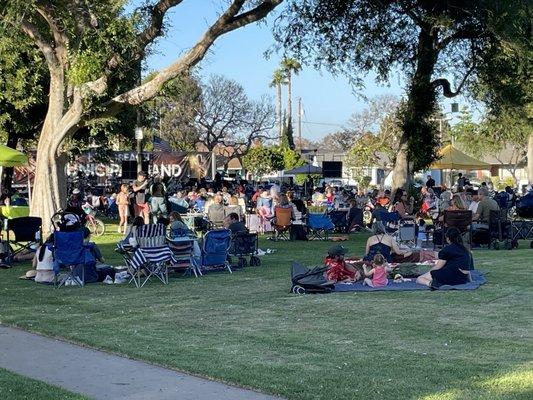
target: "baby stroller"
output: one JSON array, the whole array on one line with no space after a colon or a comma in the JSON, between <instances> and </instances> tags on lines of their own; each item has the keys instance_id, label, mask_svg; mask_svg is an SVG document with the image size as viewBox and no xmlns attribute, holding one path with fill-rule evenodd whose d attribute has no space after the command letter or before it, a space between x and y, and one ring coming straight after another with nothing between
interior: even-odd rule
<instances>
[{"instance_id":1,"label":"baby stroller","mask_svg":"<svg viewBox=\"0 0 533 400\"><path fill-rule=\"evenodd\" d=\"M325 273L328 267L324 266L318 266L310 269L294 261L291 268L291 280L292 282L291 293L298 294L321 293L330 293L334 288L334 284L327 280L325 276Z\"/></svg>"},{"instance_id":2,"label":"baby stroller","mask_svg":"<svg viewBox=\"0 0 533 400\"><path fill-rule=\"evenodd\" d=\"M495 250L499 250L502 246L507 249L510 250L517 246L517 242L513 238L512 225L508 218L507 209L501 209L499 210L491 210L489 217L489 227L490 239L489 248L493 248Z\"/></svg>"},{"instance_id":3,"label":"baby stroller","mask_svg":"<svg viewBox=\"0 0 533 400\"><path fill-rule=\"evenodd\" d=\"M59 210L52 216L51 221L54 230L56 231L71 232L80 230L84 226L85 220L85 215L83 210L75 208L68 209L64 210Z\"/></svg>"},{"instance_id":4,"label":"baby stroller","mask_svg":"<svg viewBox=\"0 0 533 400\"><path fill-rule=\"evenodd\" d=\"M242 268L248 266L261 266L261 260L256 255L258 248L258 233L238 232L232 236L231 244L229 252L230 256L234 256L238 258L238 268ZM250 258L248 263L246 258L248 255Z\"/></svg>"}]
</instances>

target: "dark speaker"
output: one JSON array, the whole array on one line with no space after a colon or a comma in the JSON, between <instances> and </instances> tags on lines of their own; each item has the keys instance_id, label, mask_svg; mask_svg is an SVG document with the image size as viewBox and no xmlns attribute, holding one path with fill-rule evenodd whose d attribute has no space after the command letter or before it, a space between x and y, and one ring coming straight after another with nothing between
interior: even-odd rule
<instances>
[{"instance_id":1,"label":"dark speaker","mask_svg":"<svg viewBox=\"0 0 533 400\"><path fill-rule=\"evenodd\" d=\"M322 165L323 177L326 178L341 178L342 176L342 162L338 161L323 161Z\"/></svg>"},{"instance_id":2,"label":"dark speaker","mask_svg":"<svg viewBox=\"0 0 533 400\"><path fill-rule=\"evenodd\" d=\"M121 165L122 169L122 174L121 178L124 179L130 180L138 178L137 177L137 162L135 161L122 161ZM149 162L147 161L143 161L142 164L142 170L146 172L148 171Z\"/></svg>"}]
</instances>

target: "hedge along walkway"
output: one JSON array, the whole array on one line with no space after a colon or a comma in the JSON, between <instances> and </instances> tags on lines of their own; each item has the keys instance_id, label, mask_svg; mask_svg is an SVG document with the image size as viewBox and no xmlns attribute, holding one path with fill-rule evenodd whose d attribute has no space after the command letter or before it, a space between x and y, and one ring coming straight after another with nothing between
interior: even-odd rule
<instances>
[{"instance_id":1,"label":"hedge along walkway","mask_svg":"<svg viewBox=\"0 0 533 400\"><path fill-rule=\"evenodd\" d=\"M242 400L274 400L278 398L188 375L142 362L121 357L0 325L0 367L95 399L134 400Z\"/></svg>"}]
</instances>

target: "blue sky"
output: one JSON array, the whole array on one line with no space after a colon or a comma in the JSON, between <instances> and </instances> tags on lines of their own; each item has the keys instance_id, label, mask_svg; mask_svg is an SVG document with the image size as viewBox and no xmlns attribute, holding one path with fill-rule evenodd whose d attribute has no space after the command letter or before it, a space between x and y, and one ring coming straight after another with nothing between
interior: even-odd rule
<instances>
[{"instance_id":1,"label":"blue sky","mask_svg":"<svg viewBox=\"0 0 533 400\"><path fill-rule=\"evenodd\" d=\"M275 17L271 16L264 23L250 25L227 34L217 40L209 53L199 65L199 75L204 79L213 74L220 74L237 81L242 84L250 98L258 99L264 94L271 95L274 102L276 89L269 87L272 73L278 66L281 56L274 54L267 60L263 53L275 43L270 28ZM302 137L312 140L316 140L346 124L351 114L366 108L365 101L355 95L346 78L341 76L334 77L326 71L317 71L310 67L304 66L302 72L293 79L293 115L296 119L296 98L301 96L304 110ZM170 64L185 50L191 47L210 23L214 21L224 2L212 0L186 0L179 6L169 12L168 17L169 24L166 37L159 39L153 53L147 60L147 69L157 70ZM403 95L404 91L401 86L400 76L396 75L391 80L389 87L377 86L370 76L365 79L365 89L360 92L368 98L383 94ZM283 96L286 102L286 89ZM445 106L449 112L448 101Z\"/></svg>"}]
</instances>

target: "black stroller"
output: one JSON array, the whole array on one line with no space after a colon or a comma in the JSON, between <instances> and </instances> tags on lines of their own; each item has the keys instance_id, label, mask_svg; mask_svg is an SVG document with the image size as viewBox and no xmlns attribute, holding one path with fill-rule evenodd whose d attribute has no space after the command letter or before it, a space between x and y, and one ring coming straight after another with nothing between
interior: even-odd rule
<instances>
[{"instance_id":1,"label":"black stroller","mask_svg":"<svg viewBox=\"0 0 533 400\"><path fill-rule=\"evenodd\" d=\"M257 255L258 245L258 233L240 232L236 232L232 237L229 253L230 256L234 256L238 258L237 268L243 268L247 266L261 266L261 261ZM249 256L249 263L246 258Z\"/></svg>"},{"instance_id":2,"label":"black stroller","mask_svg":"<svg viewBox=\"0 0 533 400\"><path fill-rule=\"evenodd\" d=\"M513 230L511 222L508 218L508 214L506 209L502 209L500 210L491 210L489 218L489 229L490 239L489 248L496 250L503 248L510 250L518 246L517 240L513 240Z\"/></svg>"},{"instance_id":3,"label":"black stroller","mask_svg":"<svg viewBox=\"0 0 533 400\"><path fill-rule=\"evenodd\" d=\"M334 284L328 281L325 276L327 268L326 266L320 266L310 269L296 262L293 262L291 270L291 275L292 285L291 292L295 294L322 293L330 293L334 288Z\"/></svg>"}]
</instances>

